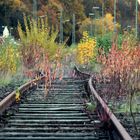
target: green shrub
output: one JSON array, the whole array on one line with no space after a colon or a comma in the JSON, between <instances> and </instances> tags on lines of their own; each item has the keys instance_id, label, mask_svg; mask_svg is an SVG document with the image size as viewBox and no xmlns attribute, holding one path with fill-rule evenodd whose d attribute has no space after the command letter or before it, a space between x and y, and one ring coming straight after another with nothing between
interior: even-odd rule
<instances>
[{"instance_id":1,"label":"green shrub","mask_svg":"<svg viewBox=\"0 0 140 140\"><path fill-rule=\"evenodd\" d=\"M108 32L110 33L107 33L102 36L100 35L101 36L97 36L97 48L99 48L103 49L105 53L108 53L111 47L114 40L113 41L114 33L112 32ZM119 45L116 45L120 48L122 43L123 37L123 36L124 35L120 34L116 36L116 43Z\"/></svg>"}]
</instances>

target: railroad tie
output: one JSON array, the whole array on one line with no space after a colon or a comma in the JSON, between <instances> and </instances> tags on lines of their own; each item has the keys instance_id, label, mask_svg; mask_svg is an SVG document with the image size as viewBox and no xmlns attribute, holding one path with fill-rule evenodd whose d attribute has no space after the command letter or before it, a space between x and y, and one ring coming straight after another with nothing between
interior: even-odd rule
<instances>
[{"instance_id":1,"label":"railroad tie","mask_svg":"<svg viewBox=\"0 0 140 140\"><path fill-rule=\"evenodd\" d=\"M108 140L109 138L107 131L102 130L97 126L101 123L98 119L97 114L93 114L93 119L89 118L88 114L84 110L84 104L85 100L88 100L86 94L86 90L85 92L84 85L85 82L86 81L72 78L65 78L61 81L57 80L53 82L51 87L47 95L44 90L43 85L40 85L35 91L31 91L25 99L19 106L18 111L8 120L8 124L0 131L0 140L48 140L46 139L53 140Z\"/></svg>"}]
</instances>

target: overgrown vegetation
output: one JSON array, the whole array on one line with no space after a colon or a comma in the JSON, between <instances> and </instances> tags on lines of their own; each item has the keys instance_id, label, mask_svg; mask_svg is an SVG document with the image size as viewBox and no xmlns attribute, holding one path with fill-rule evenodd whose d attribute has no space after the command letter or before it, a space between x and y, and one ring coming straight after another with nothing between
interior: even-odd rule
<instances>
[{"instance_id":1,"label":"overgrown vegetation","mask_svg":"<svg viewBox=\"0 0 140 140\"><path fill-rule=\"evenodd\" d=\"M98 63L99 61L102 65L102 67L101 76L104 83L108 83L112 84L113 89L108 88L105 92L103 90L102 93L102 97L104 97L105 101L108 102L111 100L118 106L116 102L116 100L123 106L127 106L128 109L126 109L127 113L128 111L130 112L134 122L134 126L138 134L137 126L136 128L136 126L134 117L133 112L137 112L138 110L138 108L136 108L138 103L138 101L134 103L135 94L139 93L140 89L140 48L136 41L133 40L134 36L132 37L129 33L128 37L127 35L124 36L123 41L121 47L118 47L118 44L113 44L107 56L103 51L100 51L100 55L98 58ZM125 97L125 101L124 103L123 100ZM126 100L127 101L129 102L126 103ZM115 107L114 105L113 109Z\"/></svg>"},{"instance_id":2,"label":"overgrown vegetation","mask_svg":"<svg viewBox=\"0 0 140 140\"><path fill-rule=\"evenodd\" d=\"M5 39L3 43L1 44L0 45L0 73L1 77L6 76L8 74L15 74L17 72L20 60L19 62L20 55L19 57L20 54L19 53L18 46L11 41L10 37L6 39Z\"/></svg>"},{"instance_id":3,"label":"overgrown vegetation","mask_svg":"<svg viewBox=\"0 0 140 140\"><path fill-rule=\"evenodd\" d=\"M95 39L92 38L91 40L97 42L96 46L92 46L92 42L89 42L88 46L83 40L83 48L80 50L78 50L79 54L82 49L83 53L80 58L78 54L77 60L79 60L79 58L84 61L78 61L80 65L83 64L87 66L85 70L86 71L90 69L87 68L92 68L90 71L94 70L93 72L97 72L98 70L98 73L95 77L96 82L95 86L99 85L98 90L100 95L104 100L115 112L118 111L118 112L122 111L127 113L132 116L134 124L134 127L138 135L138 132L139 134L135 121L135 117L134 113L139 112L138 100L140 91L140 48L139 43L136 39L132 30L132 32L125 31L123 34L118 34L118 35L111 32L108 33L103 35L104 36L99 36ZM91 57L88 57L90 59L85 59L87 58L83 57L88 55L88 53L92 54ZM87 46L90 47L91 45L93 50L88 51ZM95 67L99 69L95 71L96 70L92 67ZM79 45L77 48L81 45L77 44Z\"/></svg>"},{"instance_id":4,"label":"overgrown vegetation","mask_svg":"<svg viewBox=\"0 0 140 140\"><path fill-rule=\"evenodd\" d=\"M18 46L16 43L12 42L10 38L8 38L3 41L0 40L0 71L1 83L6 76L9 81L11 75L12 76L17 73L19 68L20 68L25 75L30 78L37 78L41 75L45 75L46 90L50 86L52 82L56 77L63 78L63 63L67 63L67 65L74 65L75 61L80 67L85 68L94 72L99 72L96 76L96 84L101 84L112 85L108 88L104 89L100 89L100 94L103 98L105 102L109 103L110 99L112 101L111 106L114 110L126 112L130 112L133 118L135 128L138 134L138 131L135 122L135 118L133 113L138 111L139 109L137 106L136 98L139 97L140 89L140 45L138 41L134 35L134 31L132 28L130 31L126 30L125 31L121 30L121 33L118 33L121 28L120 24L118 22L114 27L114 18L111 13L106 12L105 16L97 20L96 17L86 18L83 12L84 8L82 4L79 0L70 3L66 1L61 1L57 0L55 1L48 1L47 4L38 11L38 15L43 15L44 13L42 9L49 12L49 16L45 18L39 18L33 19L29 17L24 16L23 21L18 23L18 31L20 39L20 43ZM81 38L80 43L70 48L66 48L64 44L59 44L57 43L59 31L57 29L57 25L59 25L59 16L58 12L62 7L65 10L70 7L72 7L72 4L77 5L79 7L73 7L70 14L67 10L65 14L63 11L65 18L64 20L69 20L70 18L70 23L64 23L64 34L65 38L69 35L69 31L71 31L72 21L71 13L75 10L76 11L76 18L78 18L76 26L76 33L78 33L78 38ZM20 94L17 89L16 97L17 103L20 99ZM17 7L23 3L22 0L18 2L15 0L14 2ZM95 36L87 34L90 32L89 26L93 28L92 32ZM0 4L7 6L10 4L5 2L3 0ZM113 33L116 27L117 32ZM13 4L9 7L13 6L15 10L15 8ZM29 12L27 8L23 7ZM84 35L81 37L81 33ZM51 14L53 15L51 19Z\"/></svg>"},{"instance_id":5,"label":"overgrown vegetation","mask_svg":"<svg viewBox=\"0 0 140 140\"><path fill-rule=\"evenodd\" d=\"M38 73L39 72L46 75L46 86L48 86L52 83L50 82L57 77L62 77L62 64L61 64L64 54L64 45L59 45L59 44L55 42L57 35L58 32L50 29L48 26L48 24L47 19L41 19L35 20L31 19L29 20L25 17L24 16L25 32L24 31L19 23L18 29L21 41L21 46L20 50L21 54L21 59L25 68L24 71L27 75L32 77L36 77Z\"/></svg>"}]
</instances>

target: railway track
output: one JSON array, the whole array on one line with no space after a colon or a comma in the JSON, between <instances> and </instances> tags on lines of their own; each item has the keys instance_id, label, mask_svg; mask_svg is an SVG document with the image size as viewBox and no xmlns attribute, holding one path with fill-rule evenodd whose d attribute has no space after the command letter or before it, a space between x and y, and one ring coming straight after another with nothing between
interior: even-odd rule
<instances>
[{"instance_id":1,"label":"railway track","mask_svg":"<svg viewBox=\"0 0 140 140\"><path fill-rule=\"evenodd\" d=\"M89 76L79 72L75 70L76 74L79 78L81 74L84 79L74 78L64 78L62 81L56 80L53 82L51 87L47 95L45 92L42 84L38 83L45 78L38 79L40 80L35 80L22 86L19 90L22 96L26 96L23 101L19 104L18 108L14 114L10 116L7 122L4 126L0 131L0 139L3 140L32 140L36 139L38 140L49 139L74 140L72 139L79 140L121 140L125 139L126 140L130 140L132 139L129 135L117 120L115 116L111 114L111 117L109 125L107 124L105 125L111 127L103 127L103 122L99 118L97 112L88 113L85 108L85 102L90 102L91 98L85 89L85 85L87 84ZM13 104L15 99L15 91L13 93L0 102L0 113L3 114L7 108ZM91 95L95 93L95 97L100 105L101 112L108 114L109 110L105 105L102 100L96 93L91 85L91 79L89 82L89 92ZM39 87L34 89L34 91L30 91L33 87L37 87L37 82L39 85Z\"/></svg>"}]
</instances>

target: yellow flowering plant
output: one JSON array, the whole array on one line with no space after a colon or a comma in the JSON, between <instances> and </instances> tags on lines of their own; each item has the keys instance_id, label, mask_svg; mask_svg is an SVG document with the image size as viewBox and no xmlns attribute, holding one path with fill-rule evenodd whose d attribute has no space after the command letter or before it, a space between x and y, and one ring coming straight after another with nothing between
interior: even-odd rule
<instances>
[{"instance_id":1,"label":"yellow flowering plant","mask_svg":"<svg viewBox=\"0 0 140 140\"><path fill-rule=\"evenodd\" d=\"M83 64L88 64L90 61L91 60L96 56L95 53L96 55L95 51L96 45L96 40L93 38L89 37L88 32L84 31L86 32L83 32L83 37L78 45L77 50L77 62L80 64L85 65Z\"/></svg>"}]
</instances>

